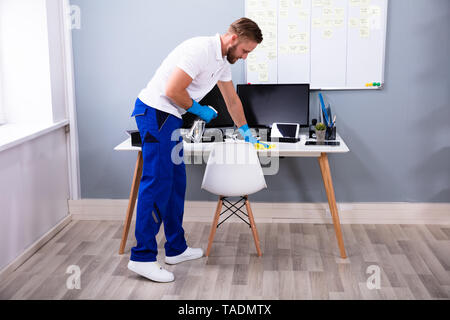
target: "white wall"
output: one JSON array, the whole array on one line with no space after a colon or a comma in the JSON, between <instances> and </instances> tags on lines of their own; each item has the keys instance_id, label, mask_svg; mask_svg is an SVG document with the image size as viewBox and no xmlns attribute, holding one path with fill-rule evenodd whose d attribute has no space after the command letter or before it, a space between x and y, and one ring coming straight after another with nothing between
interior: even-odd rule
<instances>
[{"instance_id":1,"label":"white wall","mask_svg":"<svg viewBox=\"0 0 450 320\"><path fill-rule=\"evenodd\" d=\"M65 128L61 129L2 152L0 154L0 270L4 268L36 241L44 235L68 215L68 207L67 200L69 196L66 139Z\"/></svg>"}]
</instances>

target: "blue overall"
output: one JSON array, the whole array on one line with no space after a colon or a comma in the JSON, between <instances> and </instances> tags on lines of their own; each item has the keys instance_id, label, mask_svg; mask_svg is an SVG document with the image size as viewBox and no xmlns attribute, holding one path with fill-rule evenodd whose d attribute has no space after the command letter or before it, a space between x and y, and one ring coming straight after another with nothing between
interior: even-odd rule
<instances>
[{"instance_id":1,"label":"blue overall","mask_svg":"<svg viewBox=\"0 0 450 320\"><path fill-rule=\"evenodd\" d=\"M139 189L137 209L136 228L135 234L137 245L131 249L131 260L139 262L155 262L158 250L156 238L162 222L164 223L164 231L166 239L165 248L166 256L171 257L183 253L187 248L183 227L182 227L186 186L186 175L184 161L172 162L172 151L182 140L181 135L177 141L172 141L172 133L182 126L183 121L177 117L146 105L138 98L132 115L135 119L139 130L142 142L143 171ZM182 160L183 152L182 147L179 155Z\"/></svg>"}]
</instances>

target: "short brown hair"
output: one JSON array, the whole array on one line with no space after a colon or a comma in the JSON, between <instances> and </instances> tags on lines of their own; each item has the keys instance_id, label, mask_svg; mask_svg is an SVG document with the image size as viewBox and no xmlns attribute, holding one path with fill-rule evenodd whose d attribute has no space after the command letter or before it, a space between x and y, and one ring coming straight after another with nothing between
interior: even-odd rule
<instances>
[{"instance_id":1,"label":"short brown hair","mask_svg":"<svg viewBox=\"0 0 450 320\"><path fill-rule=\"evenodd\" d=\"M246 18L242 18L232 23L229 29L229 32L237 35L241 38L245 38L249 40L254 41L259 44L263 41L263 36L261 30L257 24L250 19Z\"/></svg>"}]
</instances>

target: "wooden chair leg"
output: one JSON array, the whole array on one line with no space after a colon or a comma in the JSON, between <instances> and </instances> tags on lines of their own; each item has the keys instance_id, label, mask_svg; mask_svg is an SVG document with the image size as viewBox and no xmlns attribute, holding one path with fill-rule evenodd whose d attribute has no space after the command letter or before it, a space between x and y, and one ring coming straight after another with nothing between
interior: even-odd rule
<instances>
[{"instance_id":1,"label":"wooden chair leg","mask_svg":"<svg viewBox=\"0 0 450 320\"><path fill-rule=\"evenodd\" d=\"M215 235L220 217L223 204L222 200L223 198L224 197L220 197L218 202L216 210L211 228L208 244L208 245L206 253L206 257L208 257L210 253L212 245Z\"/></svg>"},{"instance_id":2,"label":"wooden chair leg","mask_svg":"<svg viewBox=\"0 0 450 320\"><path fill-rule=\"evenodd\" d=\"M253 235L256 248L258 256L261 257L262 255L261 249L260 248L260 244L259 237L254 219L254 218L248 197L246 197L246 207L248 215L250 222Z\"/></svg>"},{"instance_id":3,"label":"wooden chair leg","mask_svg":"<svg viewBox=\"0 0 450 320\"><path fill-rule=\"evenodd\" d=\"M125 247L127 242L128 235L132 219L134 210L139 188L141 176L142 176L143 163L142 152L140 151L137 158L134 175L131 189L130 194L126 216L124 223L122 238L119 251L119 255L124 254Z\"/></svg>"},{"instance_id":4,"label":"wooden chair leg","mask_svg":"<svg viewBox=\"0 0 450 320\"><path fill-rule=\"evenodd\" d=\"M319 163L322 174L324 184L332 217L333 222L341 258L346 259L347 257L344 245L339 216L335 196L334 189L332 181L328 158L327 153L323 153L319 158Z\"/></svg>"}]
</instances>

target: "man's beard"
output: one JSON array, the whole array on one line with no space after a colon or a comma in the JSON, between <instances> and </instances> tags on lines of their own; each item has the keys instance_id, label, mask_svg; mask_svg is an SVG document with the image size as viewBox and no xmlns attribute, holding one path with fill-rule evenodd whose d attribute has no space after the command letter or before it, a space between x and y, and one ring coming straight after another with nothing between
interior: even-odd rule
<instances>
[{"instance_id":1,"label":"man's beard","mask_svg":"<svg viewBox=\"0 0 450 320\"><path fill-rule=\"evenodd\" d=\"M237 50L237 45L230 47L227 52L227 59L230 64L234 64L240 59L238 58L237 58L235 54Z\"/></svg>"}]
</instances>

